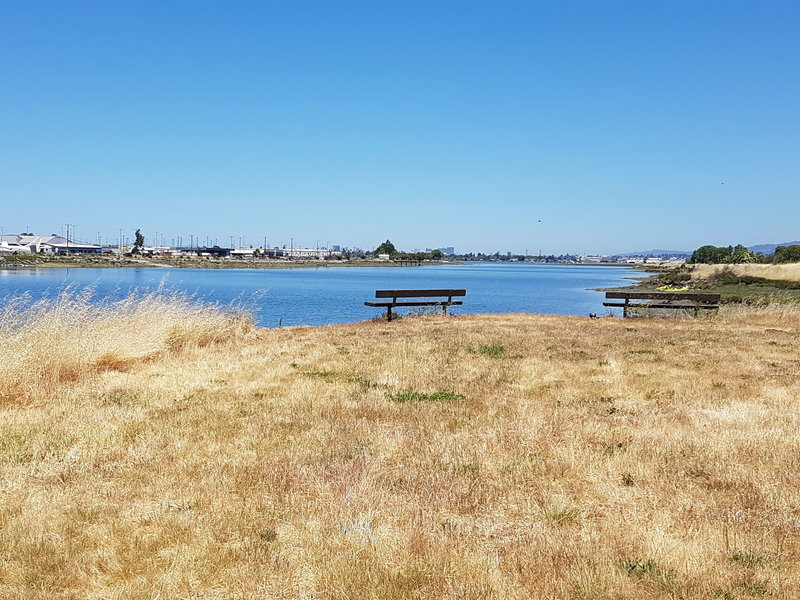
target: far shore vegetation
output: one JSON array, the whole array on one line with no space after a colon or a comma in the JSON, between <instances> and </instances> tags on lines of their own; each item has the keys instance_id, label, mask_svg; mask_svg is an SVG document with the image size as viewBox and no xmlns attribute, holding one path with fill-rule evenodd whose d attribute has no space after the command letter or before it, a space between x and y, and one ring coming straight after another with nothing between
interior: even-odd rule
<instances>
[{"instance_id":1,"label":"far shore vegetation","mask_svg":"<svg viewBox=\"0 0 800 600\"><path fill-rule=\"evenodd\" d=\"M58 598L377 598L395 600L413 598L623 600L800 598L800 461L800 306L725 305L714 318L630 319L532 315L419 316L332 326L259 330L245 311L201 304L179 294L152 294L102 302L77 293L38 301L23 297L0 306L0 538L0 597L39 600Z\"/></svg>"},{"instance_id":2,"label":"far shore vegetation","mask_svg":"<svg viewBox=\"0 0 800 600\"><path fill-rule=\"evenodd\" d=\"M638 283L634 287L650 290L683 292L688 291L719 293L723 303L763 304L770 303L800 303L800 245L777 247L774 254L767 256L751 252L741 245L724 247L703 246L693 253L688 263L681 265L647 265L642 269L656 273Z\"/></svg>"}]
</instances>

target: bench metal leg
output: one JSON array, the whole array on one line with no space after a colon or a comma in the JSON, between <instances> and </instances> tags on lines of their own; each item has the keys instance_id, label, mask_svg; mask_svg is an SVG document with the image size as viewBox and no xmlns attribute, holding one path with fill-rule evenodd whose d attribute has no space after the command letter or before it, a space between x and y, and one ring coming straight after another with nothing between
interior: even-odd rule
<instances>
[{"instance_id":1,"label":"bench metal leg","mask_svg":"<svg viewBox=\"0 0 800 600\"><path fill-rule=\"evenodd\" d=\"M392 320L392 308L393 307L389 306L387 308L387 320L390 321Z\"/></svg>"}]
</instances>

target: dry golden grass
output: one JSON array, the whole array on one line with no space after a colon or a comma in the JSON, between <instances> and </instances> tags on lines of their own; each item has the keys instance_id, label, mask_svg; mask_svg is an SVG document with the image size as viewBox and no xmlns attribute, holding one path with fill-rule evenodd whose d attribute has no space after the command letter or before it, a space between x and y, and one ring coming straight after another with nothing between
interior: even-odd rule
<instances>
[{"instance_id":1,"label":"dry golden grass","mask_svg":"<svg viewBox=\"0 0 800 600\"><path fill-rule=\"evenodd\" d=\"M700 264L692 266L692 279L707 279L715 274L725 270L729 272L731 271L739 276L745 276L760 277L773 280L800 281L800 263L792 263L788 264L746 264L724 265L712 265Z\"/></svg>"},{"instance_id":2,"label":"dry golden grass","mask_svg":"<svg viewBox=\"0 0 800 600\"><path fill-rule=\"evenodd\" d=\"M520 315L428 317L327 327L254 331L238 320L184 305L169 310L93 317L80 337L65 329L46 347L15 358L16 367L0 370L0 388L22 390L23 400L5 392L0 411L0 598L551 598L800 598L800 312L773 308L712 319L613 319ZM44 313L23 327L1 328L3 348L47 343ZM61 377L55 356L63 356L77 376ZM231 335L207 337L219 326Z\"/></svg>"}]
</instances>

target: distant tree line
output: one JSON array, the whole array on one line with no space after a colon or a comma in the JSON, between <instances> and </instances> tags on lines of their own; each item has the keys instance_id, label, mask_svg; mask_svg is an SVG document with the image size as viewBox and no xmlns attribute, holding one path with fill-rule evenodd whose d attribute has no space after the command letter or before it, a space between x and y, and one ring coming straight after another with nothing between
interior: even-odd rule
<instances>
[{"instance_id":1,"label":"distant tree line","mask_svg":"<svg viewBox=\"0 0 800 600\"><path fill-rule=\"evenodd\" d=\"M528 256L519 254L502 254L498 251L494 253L469 253L453 255L449 258L461 261L517 262L530 261L559 263L564 262L577 261L579 256L572 254ZM389 255L392 260L442 260L446 255L439 249L435 249L428 252L404 252L398 251L392 242L387 239L372 252L372 256Z\"/></svg>"},{"instance_id":2,"label":"distant tree line","mask_svg":"<svg viewBox=\"0 0 800 600\"><path fill-rule=\"evenodd\" d=\"M398 251L392 242L388 239L379 245L373 252L373 256L377 256L382 254L389 255L392 260L440 260L444 257L444 253L440 249L435 249L429 252L402 252Z\"/></svg>"},{"instance_id":3,"label":"distant tree line","mask_svg":"<svg viewBox=\"0 0 800 600\"><path fill-rule=\"evenodd\" d=\"M693 252L689 262L695 264L731 264L754 263L785 263L800 262L800 245L782 246L777 247L774 254L769 256L751 251L739 243L737 246L720 247L709 245L702 246Z\"/></svg>"},{"instance_id":4,"label":"distant tree line","mask_svg":"<svg viewBox=\"0 0 800 600\"><path fill-rule=\"evenodd\" d=\"M773 256L773 262L778 263L791 263L800 262L800 245L792 245L790 246L779 246L777 247Z\"/></svg>"}]
</instances>

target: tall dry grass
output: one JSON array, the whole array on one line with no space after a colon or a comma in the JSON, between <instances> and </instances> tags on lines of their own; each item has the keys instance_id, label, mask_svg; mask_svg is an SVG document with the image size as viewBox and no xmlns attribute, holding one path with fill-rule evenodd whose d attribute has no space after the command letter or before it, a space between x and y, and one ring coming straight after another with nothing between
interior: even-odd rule
<instances>
[{"instance_id":1,"label":"tall dry grass","mask_svg":"<svg viewBox=\"0 0 800 600\"><path fill-rule=\"evenodd\" d=\"M747 276L760 277L773 280L800 281L800 263L794 263L790 264L745 264L723 265L712 265L700 264L692 266L692 279L707 279L715 275L724 271L733 273L738 276Z\"/></svg>"},{"instance_id":2,"label":"tall dry grass","mask_svg":"<svg viewBox=\"0 0 800 600\"><path fill-rule=\"evenodd\" d=\"M95 299L93 288L80 289L69 288L56 296L35 301L25 295L7 299L0 309L0 346L4 348L0 371L0 404L33 402L58 393L64 384L85 381L94 374L109 370L122 371L130 369L134 364L155 359L167 352L177 351L188 345L206 346L227 338L236 337L253 328L252 319L245 314L198 301L183 293L161 289L147 293L135 292L121 299Z\"/></svg>"},{"instance_id":3,"label":"tall dry grass","mask_svg":"<svg viewBox=\"0 0 800 600\"><path fill-rule=\"evenodd\" d=\"M94 369L59 383L59 392L0 407L0 598L606 598L800 598L800 313L783 307L712 319L600 319L523 315L429 317L316 328L295 328L229 335L218 344L168 344L176 318L163 312L168 327L139 324L163 332L146 360L136 360L124 369ZM97 334L84 336L88 365L108 350L94 349ZM23 335L24 328L3 329L3 335ZM184 314L179 325L191 328L194 318ZM127 334L141 339L135 319Z\"/></svg>"}]
</instances>

